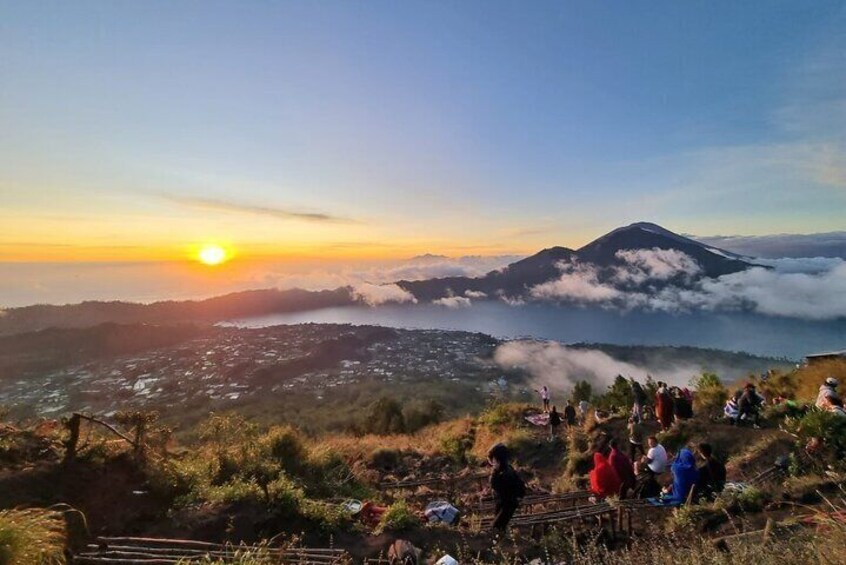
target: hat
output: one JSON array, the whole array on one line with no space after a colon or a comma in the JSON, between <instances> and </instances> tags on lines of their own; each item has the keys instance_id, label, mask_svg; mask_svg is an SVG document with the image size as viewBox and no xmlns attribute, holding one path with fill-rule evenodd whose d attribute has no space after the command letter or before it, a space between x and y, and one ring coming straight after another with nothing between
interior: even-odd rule
<instances>
[{"instance_id":1,"label":"hat","mask_svg":"<svg viewBox=\"0 0 846 565\"><path fill-rule=\"evenodd\" d=\"M832 387L837 387L839 384L839 382L836 378L830 377L825 380L825 384Z\"/></svg>"}]
</instances>

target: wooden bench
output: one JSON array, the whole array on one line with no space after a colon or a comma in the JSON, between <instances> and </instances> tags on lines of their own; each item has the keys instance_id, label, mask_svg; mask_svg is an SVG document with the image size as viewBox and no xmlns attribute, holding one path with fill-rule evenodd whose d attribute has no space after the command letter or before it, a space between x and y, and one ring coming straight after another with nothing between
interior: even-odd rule
<instances>
[{"instance_id":1,"label":"wooden bench","mask_svg":"<svg viewBox=\"0 0 846 565\"><path fill-rule=\"evenodd\" d=\"M528 493L521 501L520 507L525 508L529 508L537 506L574 507L583 504L587 504L592 494L588 491L574 491L576 492L556 493ZM481 500L479 508L480 513L492 512L495 508L496 501L492 496Z\"/></svg>"},{"instance_id":2,"label":"wooden bench","mask_svg":"<svg viewBox=\"0 0 846 565\"><path fill-rule=\"evenodd\" d=\"M343 550L330 548L284 548L260 546L221 544L189 540L131 537L98 537L95 543L88 544L86 550L74 556L74 563L86 565L170 565L187 560L197 560L208 558L225 562L233 562L247 550L259 551L279 559L281 563L308 565L329 565L351 562L350 556Z\"/></svg>"}]
</instances>

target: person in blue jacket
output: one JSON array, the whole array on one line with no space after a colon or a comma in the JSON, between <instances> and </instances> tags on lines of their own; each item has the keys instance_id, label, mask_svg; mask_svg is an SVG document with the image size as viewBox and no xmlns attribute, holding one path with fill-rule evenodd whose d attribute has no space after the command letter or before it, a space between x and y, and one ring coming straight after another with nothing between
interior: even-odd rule
<instances>
[{"instance_id":1,"label":"person in blue jacket","mask_svg":"<svg viewBox=\"0 0 846 565\"><path fill-rule=\"evenodd\" d=\"M685 503L689 494L691 489L696 485L699 475L696 465L696 460L694 455L688 448L682 448L671 466L671 470L673 478L673 483L670 491L665 493L661 500L663 504L674 505L680 505Z\"/></svg>"}]
</instances>

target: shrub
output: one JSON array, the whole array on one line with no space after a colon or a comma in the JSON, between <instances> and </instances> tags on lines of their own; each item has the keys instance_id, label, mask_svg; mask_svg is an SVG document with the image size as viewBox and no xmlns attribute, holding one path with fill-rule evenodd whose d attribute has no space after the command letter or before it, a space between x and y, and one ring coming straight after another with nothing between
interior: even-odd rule
<instances>
[{"instance_id":1,"label":"shrub","mask_svg":"<svg viewBox=\"0 0 846 565\"><path fill-rule=\"evenodd\" d=\"M376 401L370 408L365 418L359 425L360 430L364 433L370 433L378 435L386 435L406 432L406 426L401 404L394 398L383 396Z\"/></svg>"},{"instance_id":2,"label":"shrub","mask_svg":"<svg viewBox=\"0 0 846 565\"><path fill-rule=\"evenodd\" d=\"M415 403L407 407L403 410L403 414L405 423L405 429L408 433L412 433L421 429L427 426L441 422L443 418L445 410L444 406L435 400L430 400L423 403Z\"/></svg>"},{"instance_id":3,"label":"shrub","mask_svg":"<svg viewBox=\"0 0 846 565\"><path fill-rule=\"evenodd\" d=\"M468 463L468 453L472 448L474 444L474 439L470 434L464 433L445 435L439 439L439 447L441 452L448 456L454 461L460 465L464 465Z\"/></svg>"},{"instance_id":4,"label":"shrub","mask_svg":"<svg viewBox=\"0 0 846 565\"><path fill-rule=\"evenodd\" d=\"M672 514L664 524L667 533L680 532L702 531L706 529L708 525L716 520L723 521L725 517L724 513L720 510L707 505L687 505L674 508Z\"/></svg>"},{"instance_id":5,"label":"shrub","mask_svg":"<svg viewBox=\"0 0 846 565\"><path fill-rule=\"evenodd\" d=\"M846 419L836 413L813 409L801 418L788 420L785 426L799 437L801 441L806 442L813 438L818 438L834 458L841 461L846 454Z\"/></svg>"},{"instance_id":6,"label":"shrub","mask_svg":"<svg viewBox=\"0 0 846 565\"><path fill-rule=\"evenodd\" d=\"M0 565L57 565L65 563L64 550L66 542L65 522L63 516L57 512L41 509L0 510Z\"/></svg>"},{"instance_id":7,"label":"shrub","mask_svg":"<svg viewBox=\"0 0 846 565\"><path fill-rule=\"evenodd\" d=\"M303 516L316 524L325 531L332 531L347 527L351 524L351 518L340 505L311 500L307 499L303 501L301 511Z\"/></svg>"},{"instance_id":8,"label":"shrub","mask_svg":"<svg viewBox=\"0 0 846 565\"><path fill-rule=\"evenodd\" d=\"M732 512L760 512L769 498L765 492L753 486L748 486L741 491L731 490L724 490L717 498L715 502L715 506Z\"/></svg>"},{"instance_id":9,"label":"shrub","mask_svg":"<svg viewBox=\"0 0 846 565\"><path fill-rule=\"evenodd\" d=\"M723 407L729 396L729 392L716 374L707 372L691 380L691 386L696 389L696 393L694 397L694 407L696 411L708 414L721 412Z\"/></svg>"},{"instance_id":10,"label":"shrub","mask_svg":"<svg viewBox=\"0 0 846 565\"><path fill-rule=\"evenodd\" d=\"M267 486L268 502L273 509L285 515L294 515L300 512L301 507L305 499L305 495L302 489L297 486L290 478L283 474Z\"/></svg>"},{"instance_id":11,"label":"shrub","mask_svg":"<svg viewBox=\"0 0 846 565\"><path fill-rule=\"evenodd\" d=\"M381 518L377 531L379 532L388 531L400 531L412 528L420 524L419 520L409 507L404 499L400 499L392 504Z\"/></svg>"},{"instance_id":12,"label":"shrub","mask_svg":"<svg viewBox=\"0 0 846 565\"><path fill-rule=\"evenodd\" d=\"M492 427L505 425L513 421L510 406L504 403L494 401L488 405L485 409L479 416L480 423Z\"/></svg>"},{"instance_id":13,"label":"shrub","mask_svg":"<svg viewBox=\"0 0 846 565\"><path fill-rule=\"evenodd\" d=\"M274 426L261 438L260 443L264 451L285 470L290 473L296 473L304 469L308 454L303 438L299 432L290 426Z\"/></svg>"},{"instance_id":14,"label":"shrub","mask_svg":"<svg viewBox=\"0 0 846 565\"><path fill-rule=\"evenodd\" d=\"M266 498L265 494L262 489L256 481L240 479L236 478L231 481L221 485L210 485L206 486L196 493L201 500L217 503L250 503L259 504L264 502Z\"/></svg>"},{"instance_id":15,"label":"shrub","mask_svg":"<svg viewBox=\"0 0 846 565\"><path fill-rule=\"evenodd\" d=\"M398 449L378 448L371 453L370 462L373 467L384 470L392 470L399 467L401 459L401 453Z\"/></svg>"}]
</instances>

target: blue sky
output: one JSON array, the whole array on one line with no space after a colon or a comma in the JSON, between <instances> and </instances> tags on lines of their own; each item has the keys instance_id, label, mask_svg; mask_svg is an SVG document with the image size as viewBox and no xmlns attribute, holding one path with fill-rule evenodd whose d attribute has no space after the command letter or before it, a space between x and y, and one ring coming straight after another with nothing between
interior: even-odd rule
<instances>
[{"instance_id":1,"label":"blue sky","mask_svg":"<svg viewBox=\"0 0 846 565\"><path fill-rule=\"evenodd\" d=\"M618 225L640 220L654 221L676 231L708 235L824 232L846 228L846 3L837 2L33 2L0 2L0 226L0 260L51 260L78 256L93 260L170 258L185 246L208 240L225 241L258 254L403 256L418 253L523 253L554 244L577 246ZM60 243L76 251L51 252Z\"/></svg>"}]
</instances>

